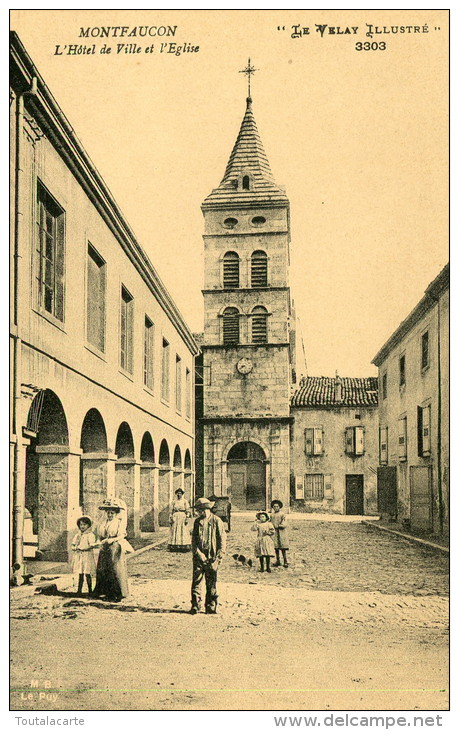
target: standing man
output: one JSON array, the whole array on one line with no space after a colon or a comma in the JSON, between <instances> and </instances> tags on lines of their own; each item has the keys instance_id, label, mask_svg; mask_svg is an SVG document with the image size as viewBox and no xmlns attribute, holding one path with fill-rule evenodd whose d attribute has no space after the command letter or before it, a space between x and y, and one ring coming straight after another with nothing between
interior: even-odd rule
<instances>
[{"instance_id":1,"label":"standing man","mask_svg":"<svg viewBox=\"0 0 459 730\"><path fill-rule=\"evenodd\" d=\"M193 571L191 594L191 601L192 605L190 613L194 615L198 613L201 601L201 584L204 576L206 585L205 610L207 614L215 614L217 606L217 571L226 549L226 533L224 524L221 519L209 511L215 505L206 498L200 498L196 501L195 508L199 513L194 523L192 534Z\"/></svg>"}]
</instances>

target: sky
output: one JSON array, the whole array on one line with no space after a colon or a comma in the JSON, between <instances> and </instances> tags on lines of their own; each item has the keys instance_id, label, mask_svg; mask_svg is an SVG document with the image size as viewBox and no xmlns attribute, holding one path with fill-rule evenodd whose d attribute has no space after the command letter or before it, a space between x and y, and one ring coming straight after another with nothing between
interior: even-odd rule
<instances>
[{"instance_id":1,"label":"sky","mask_svg":"<svg viewBox=\"0 0 459 730\"><path fill-rule=\"evenodd\" d=\"M249 56L257 70L252 80L253 112L275 179L286 188L291 207L291 287L296 309L299 349L303 338L308 374L360 377L377 374L370 360L418 301L448 259L448 15L443 10L294 10L290 11L12 10L11 23L101 175L193 332L202 331L203 234L202 202L222 177L245 111L246 79L241 72ZM79 38L80 29L101 27L177 26L175 37ZM367 38L368 24L382 28L418 26L421 32L380 33ZM95 43L96 54L67 55L65 45ZM168 42L200 48L198 52L168 53ZM137 43L141 53L117 53L119 43ZM292 39L293 26L309 29L309 33ZM112 48L111 54L100 54L103 43ZM356 43L374 43L358 51Z\"/></svg>"}]
</instances>

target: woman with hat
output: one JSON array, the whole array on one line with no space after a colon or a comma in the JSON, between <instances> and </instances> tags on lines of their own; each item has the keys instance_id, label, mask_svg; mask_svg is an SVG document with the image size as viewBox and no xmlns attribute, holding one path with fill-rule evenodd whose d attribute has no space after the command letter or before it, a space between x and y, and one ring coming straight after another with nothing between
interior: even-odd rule
<instances>
[{"instance_id":1,"label":"woman with hat","mask_svg":"<svg viewBox=\"0 0 459 730\"><path fill-rule=\"evenodd\" d=\"M289 550L288 531L285 513L281 512L283 505L282 501L276 499L271 502L271 522L275 528L274 543L276 558L276 562L273 564L277 567L281 566L280 559L280 552L282 552L284 568L288 568L287 553L288 548Z\"/></svg>"},{"instance_id":2,"label":"woman with hat","mask_svg":"<svg viewBox=\"0 0 459 730\"><path fill-rule=\"evenodd\" d=\"M117 602L129 594L127 575L126 552L131 552L132 548L127 541L123 518L120 514L122 509L121 502L113 498L106 498L99 508L103 512L104 516L97 529L98 540L94 547L100 547L100 552L97 567L94 596Z\"/></svg>"},{"instance_id":3,"label":"woman with hat","mask_svg":"<svg viewBox=\"0 0 459 730\"><path fill-rule=\"evenodd\" d=\"M191 510L189 502L185 498L183 489L179 488L175 490L176 497L171 507L170 522L170 529L168 547L169 551L188 552L191 550L191 538L190 531L188 527L188 521L191 516Z\"/></svg>"},{"instance_id":4,"label":"woman with hat","mask_svg":"<svg viewBox=\"0 0 459 730\"><path fill-rule=\"evenodd\" d=\"M92 525L92 520L89 516L83 515L78 518L76 523L79 530L72 540L72 550L74 554L73 566L75 575L78 575L78 595L81 596L83 591L84 579L86 578L88 589L88 594L92 594L92 577L95 573L95 561L93 552L93 548L95 543L95 536L91 529Z\"/></svg>"}]
</instances>

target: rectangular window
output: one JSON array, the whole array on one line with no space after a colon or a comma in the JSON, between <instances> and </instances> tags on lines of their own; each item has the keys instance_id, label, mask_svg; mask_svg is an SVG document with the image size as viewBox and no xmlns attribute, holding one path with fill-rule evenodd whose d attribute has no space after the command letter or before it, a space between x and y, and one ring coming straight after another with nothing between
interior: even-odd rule
<instances>
[{"instance_id":1,"label":"rectangular window","mask_svg":"<svg viewBox=\"0 0 459 730\"><path fill-rule=\"evenodd\" d=\"M186 384L186 417L191 419L191 374L190 370L186 367L186 378L185 376Z\"/></svg>"},{"instance_id":2,"label":"rectangular window","mask_svg":"<svg viewBox=\"0 0 459 730\"><path fill-rule=\"evenodd\" d=\"M431 455L431 407L429 403L428 405L417 408L418 420L418 456L425 457Z\"/></svg>"},{"instance_id":3,"label":"rectangular window","mask_svg":"<svg viewBox=\"0 0 459 730\"><path fill-rule=\"evenodd\" d=\"M123 369L132 374L133 370L133 312L134 300L126 288L122 285L121 292L120 332L120 364Z\"/></svg>"},{"instance_id":4,"label":"rectangular window","mask_svg":"<svg viewBox=\"0 0 459 730\"><path fill-rule=\"evenodd\" d=\"M182 362L180 357L176 354L175 371L175 380L176 406L176 410L181 413L182 405Z\"/></svg>"},{"instance_id":5,"label":"rectangular window","mask_svg":"<svg viewBox=\"0 0 459 730\"><path fill-rule=\"evenodd\" d=\"M170 371L170 347L168 341L163 337L162 344L162 374L161 391L161 395L164 400L169 400L169 393Z\"/></svg>"},{"instance_id":6,"label":"rectangular window","mask_svg":"<svg viewBox=\"0 0 459 730\"><path fill-rule=\"evenodd\" d=\"M304 496L305 500L323 500L324 496L324 474L305 474L304 479Z\"/></svg>"},{"instance_id":7,"label":"rectangular window","mask_svg":"<svg viewBox=\"0 0 459 730\"><path fill-rule=\"evenodd\" d=\"M385 399L387 398L387 373L384 373L382 376L382 398Z\"/></svg>"},{"instance_id":8,"label":"rectangular window","mask_svg":"<svg viewBox=\"0 0 459 730\"><path fill-rule=\"evenodd\" d=\"M429 365L429 332L427 331L423 333L421 341L421 369L426 369Z\"/></svg>"},{"instance_id":9,"label":"rectangular window","mask_svg":"<svg viewBox=\"0 0 459 730\"><path fill-rule=\"evenodd\" d=\"M65 215L63 210L41 184L38 181L37 196L37 229L36 252L36 271L38 306L59 320L64 322L64 279Z\"/></svg>"},{"instance_id":10,"label":"rectangular window","mask_svg":"<svg viewBox=\"0 0 459 730\"><path fill-rule=\"evenodd\" d=\"M401 386L405 385L406 381L405 360L405 355L402 355L399 359L399 385Z\"/></svg>"},{"instance_id":11,"label":"rectangular window","mask_svg":"<svg viewBox=\"0 0 459 730\"><path fill-rule=\"evenodd\" d=\"M365 429L361 426L346 427L345 434L345 452L350 455L357 456L363 455L365 451Z\"/></svg>"},{"instance_id":12,"label":"rectangular window","mask_svg":"<svg viewBox=\"0 0 459 730\"><path fill-rule=\"evenodd\" d=\"M304 432L305 438L305 451L306 455L311 456L318 456L323 454L323 430L322 426L318 426L320 427L306 428Z\"/></svg>"},{"instance_id":13,"label":"rectangular window","mask_svg":"<svg viewBox=\"0 0 459 730\"><path fill-rule=\"evenodd\" d=\"M380 455L379 453L380 464L383 465L388 463L388 427L384 426L379 428L380 438L380 443L379 441L380 449Z\"/></svg>"},{"instance_id":14,"label":"rectangular window","mask_svg":"<svg viewBox=\"0 0 459 730\"><path fill-rule=\"evenodd\" d=\"M105 262L99 255L92 245L88 243L87 268L87 341L103 353L105 350L105 311L106 289L106 266Z\"/></svg>"},{"instance_id":15,"label":"rectangular window","mask_svg":"<svg viewBox=\"0 0 459 730\"><path fill-rule=\"evenodd\" d=\"M399 461L406 461L407 457L407 420L406 416L399 418L398 424L398 449Z\"/></svg>"},{"instance_id":16,"label":"rectangular window","mask_svg":"<svg viewBox=\"0 0 459 730\"><path fill-rule=\"evenodd\" d=\"M154 372L153 368L154 360L154 326L151 320L145 315L144 326L144 351L143 374L143 382L145 386L152 390L153 390L154 378Z\"/></svg>"}]
</instances>

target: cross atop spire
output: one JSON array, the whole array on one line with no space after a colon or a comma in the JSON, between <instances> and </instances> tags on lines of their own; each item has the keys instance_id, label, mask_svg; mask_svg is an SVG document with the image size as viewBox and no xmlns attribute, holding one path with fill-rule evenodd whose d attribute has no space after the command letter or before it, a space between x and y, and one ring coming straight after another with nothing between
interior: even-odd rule
<instances>
[{"instance_id":1,"label":"cross atop spire","mask_svg":"<svg viewBox=\"0 0 459 730\"><path fill-rule=\"evenodd\" d=\"M248 101L250 100L251 102L251 75L252 75L259 69L257 69L251 65L251 60L252 59L248 58L248 63L245 69L239 71L239 73L243 73L247 76L248 84Z\"/></svg>"}]
</instances>

